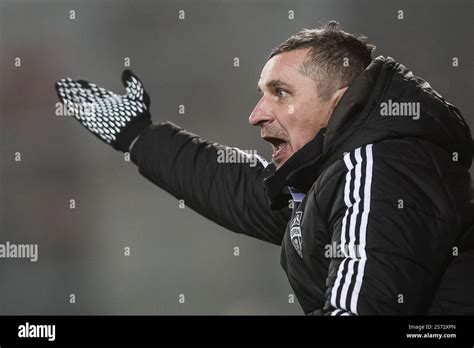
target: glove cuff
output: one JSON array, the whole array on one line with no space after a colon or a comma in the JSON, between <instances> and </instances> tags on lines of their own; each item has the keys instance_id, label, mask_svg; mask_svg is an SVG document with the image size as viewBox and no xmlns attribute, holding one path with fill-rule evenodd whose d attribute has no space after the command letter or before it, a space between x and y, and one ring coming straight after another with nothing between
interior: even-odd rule
<instances>
[{"instance_id":1,"label":"glove cuff","mask_svg":"<svg viewBox=\"0 0 474 348\"><path fill-rule=\"evenodd\" d=\"M122 152L128 152L131 144L140 133L146 128L152 124L148 111L146 111L146 114L143 114L138 117L134 118L127 126L120 135L116 141L112 144L113 148Z\"/></svg>"}]
</instances>

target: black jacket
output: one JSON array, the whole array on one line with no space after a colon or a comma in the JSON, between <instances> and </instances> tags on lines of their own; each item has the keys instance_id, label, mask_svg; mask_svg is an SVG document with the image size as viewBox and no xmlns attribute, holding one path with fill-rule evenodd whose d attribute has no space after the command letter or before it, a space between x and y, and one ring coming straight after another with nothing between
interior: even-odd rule
<instances>
[{"instance_id":1,"label":"black jacket","mask_svg":"<svg viewBox=\"0 0 474 348\"><path fill-rule=\"evenodd\" d=\"M218 151L231 148L207 141L168 122L148 127L132 148L132 159L144 176L176 197L184 200L189 207L218 224L236 232L281 245L281 262L297 298L306 314L344 315L391 314L474 314L474 206L471 200L469 168L472 160L472 139L469 128L456 107L448 103L424 81L390 58L378 57L350 86L335 109L327 127L295 154L278 170L263 161L256 166L245 163L221 163L217 161Z\"/></svg>"}]
</instances>

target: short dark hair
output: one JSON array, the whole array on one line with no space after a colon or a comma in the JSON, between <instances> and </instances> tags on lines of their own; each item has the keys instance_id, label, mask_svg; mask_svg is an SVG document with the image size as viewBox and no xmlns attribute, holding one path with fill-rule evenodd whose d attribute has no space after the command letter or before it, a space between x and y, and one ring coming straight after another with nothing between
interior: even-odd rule
<instances>
[{"instance_id":1,"label":"short dark hair","mask_svg":"<svg viewBox=\"0 0 474 348\"><path fill-rule=\"evenodd\" d=\"M326 24L316 29L304 29L290 37L272 50L269 59L281 53L298 49L310 48L306 58L300 69L301 73L314 79L317 85L319 97L326 101L333 93L339 89L347 86L369 65L372 60L371 54L375 47L373 44L368 43L366 36L358 36L341 30L337 21L330 21Z\"/></svg>"}]
</instances>

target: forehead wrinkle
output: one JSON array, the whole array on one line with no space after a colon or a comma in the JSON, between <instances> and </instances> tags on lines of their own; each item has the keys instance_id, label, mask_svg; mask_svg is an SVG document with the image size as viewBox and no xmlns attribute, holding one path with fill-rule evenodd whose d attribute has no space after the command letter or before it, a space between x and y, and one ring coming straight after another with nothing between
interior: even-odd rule
<instances>
[{"instance_id":1,"label":"forehead wrinkle","mask_svg":"<svg viewBox=\"0 0 474 348\"><path fill-rule=\"evenodd\" d=\"M284 81L285 80L279 79L273 79L271 80L266 82L266 86L270 88L272 88L279 87L279 86L291 88L293 86L289 83Z\"/></svg>"}]
</instances>

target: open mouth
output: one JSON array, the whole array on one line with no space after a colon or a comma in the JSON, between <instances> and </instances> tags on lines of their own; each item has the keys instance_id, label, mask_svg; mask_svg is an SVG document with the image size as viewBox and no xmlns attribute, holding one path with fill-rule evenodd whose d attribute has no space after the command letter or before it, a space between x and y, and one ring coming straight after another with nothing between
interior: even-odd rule
<instances>
[{"instance_id":1,"label":"open mouth","mask_svg":"<svg viewBox=\"0 0 474 348\"><path fill-rule=\"evenodd\" d=\"M263 139L271 144L273 150L272 159L276 164L280 164L290 153L290 147L287 141L284 140L279 138L273 137L263 137Z\"/></svg>"}]
</instances>

